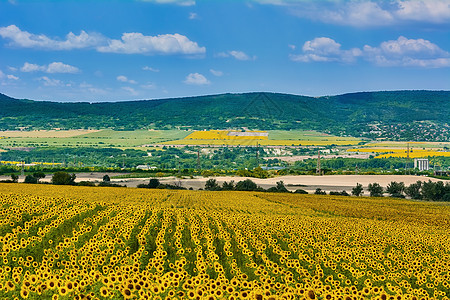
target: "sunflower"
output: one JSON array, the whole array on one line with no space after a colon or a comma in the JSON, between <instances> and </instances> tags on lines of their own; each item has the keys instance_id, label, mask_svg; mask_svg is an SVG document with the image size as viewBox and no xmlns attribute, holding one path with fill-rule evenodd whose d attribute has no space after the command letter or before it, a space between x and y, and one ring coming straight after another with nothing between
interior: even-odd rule
<instances>
[{"instance_id":1,"label":"sunflower","mask_svg":"<svg viewBox=\"0 0 450 300\"><path fill-rule=\"evenodd\" d=\"M308 290L306 294L309 300L310 299L316 299L316 296L314 291L312 290Z\"/></svg>"},{"instance_id":2,"label":"sunflower","mask_svg":"<svg viewBox=\"0 0 450 300\"><path fill-rule=\"evenodd\" d=\"M103 297L107 297L109 296L109 292L107 288L105 287L101 287L100 290L100 295Z\"/></svg>"},{"instance_id":3,"label":"sunflower","mask_svg":"<svg viewBox=\"0 0 450 300\"><path fill-rule=\"evenodd\" d=\"M64 286L63 286L59 288L59 295L64 296L66 296L68 293L68 289Z\"/></svg>"},{"instance_id":4,"label":"sunflower","mask_svg":"<svg viewBox=\"0 0 450 300\"><path fill-rule=\"evenodd\" d=\"M22 289L20 293L21 298L25 299L28 298L29 294L29 293L26 289Z\"/></svg>"},{"instance_id":5,"label":"sunflower","mask_svg":"<svg viewBox=\"0 0 450 300\"><path fill-rule=\"evenodd\" d=\"M51 280L50 278L47 282L47 286L51 289L53 289L57 287L57 282L56 280L52 278Z\"/></svg>"},{"instance_id":6,"label":"sunflower","mask_svg":"<svg viewBox=\"0 0 450 300\"><path fill-rule=\"evenodd\" d=\"M13 291L15 288L15 286L12 281L7 281L5 285L6 289L9 291Z\"/></svg>"},{"instance_id":7,"label":"sunflower","mask_svg":"<svg viewBox=\"0 0 450 300\"><path fill-rule=\"evenodd\" d=\"M126 289L122 290L122 295L123 295L125 299L132 299L134 296L131 291L130 289L124 288Z\"/></svg>"}]
</instances>

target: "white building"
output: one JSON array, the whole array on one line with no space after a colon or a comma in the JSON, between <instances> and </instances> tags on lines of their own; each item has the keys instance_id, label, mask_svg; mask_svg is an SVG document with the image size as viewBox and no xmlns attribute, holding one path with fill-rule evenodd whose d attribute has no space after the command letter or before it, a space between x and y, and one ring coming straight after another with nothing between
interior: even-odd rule
<instances>
[{"instance_id":1,"label":"white building","mask_svg":"<svg viewBox=\"0 0 450 300\"><path fill-rule=\"evenodd\" d=\"M426 171L430 169L429 166L429 160L427 159L416 159L418 158L414 159L414 168L419 169L419 171Z\"/></svg>"}]
</instances>

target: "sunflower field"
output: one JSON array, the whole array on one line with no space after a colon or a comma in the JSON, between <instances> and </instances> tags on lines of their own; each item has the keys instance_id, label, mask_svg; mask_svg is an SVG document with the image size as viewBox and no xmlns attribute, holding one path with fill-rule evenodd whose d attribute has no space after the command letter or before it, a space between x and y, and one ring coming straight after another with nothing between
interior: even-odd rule
<instances>
[{"instance_id":1,"label":"sunflower field","mask_svg":"<svg viewBox=\"0 0 450 300\"><path fill-rule=\"evenodd\" d=\"M236 192L183 191L12 184L0 184L0 299L296 299L448 299L450 292L450 207L443 203L416 202L402 199Z\"/></svg>"}]
</instances>

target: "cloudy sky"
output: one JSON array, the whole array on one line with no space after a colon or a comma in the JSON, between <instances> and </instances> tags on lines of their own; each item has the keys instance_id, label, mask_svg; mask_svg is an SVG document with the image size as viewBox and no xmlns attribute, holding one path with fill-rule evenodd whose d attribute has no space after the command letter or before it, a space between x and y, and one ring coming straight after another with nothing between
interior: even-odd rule
<instances>
[{"instance_id":1,"label":"cloudy sky","mask_svg":"<svg viewBox=\"0 0 450 300\"><path fill-rule=\"evenodd\" d=\"M18 98L65 101L106 101L162 98L236 92L267 91L318 96L360 91L417 89L450 90L450 0L421 0L361 1L253 0L242 1L178 0L106 1L46 1L0 0L0 92Z\"/></svg>"}]
</instances>

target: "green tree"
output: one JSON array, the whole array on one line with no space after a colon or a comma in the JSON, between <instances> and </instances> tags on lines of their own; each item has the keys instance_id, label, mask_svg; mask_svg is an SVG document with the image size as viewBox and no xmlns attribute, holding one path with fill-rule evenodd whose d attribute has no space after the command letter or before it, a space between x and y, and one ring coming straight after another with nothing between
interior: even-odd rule
<instances>
[{"instance_id":1,"label":"green tree","mask_svg":"<svg viewBox=\"0 0 450 300\"><path fill-rule=\"evenodd\" d=\"M110 182L111 180L109 175L105 174L103 177L103 182Z\"/></svg>"},{"instance_id":2,"label":"green tree","mask_svg":"<svg viewBox=\"0 0 450 300\"><path fill-rule=\"evenodd\" d=\"M217 182L216 179L211 179L213 178L209 179L208 179L205 184L205 190L216 191L221 190L221 188Z\"/></svg>"},{"instance_id":3,"label":"green tree","mask_svg":"<svg viewBox=\"0 0 450 300\"><path fill-rule=\"evenodd\" d=\"M253 169L252 173L252 177L259 178L263 178L261 179L267 178L269 177L269 173L265 170L258 166L257 168Z\"/></svg>"},{"instance_id":4,"label":"green tree","mask_svg":"<svg viewBox=\"0 0 450 300\"><path fill-rule=\"evenodd\" d=\"M24 180L24 183L35 184L39 183L38 182L38 179L32 175L27 175Z\"/></svg>"},{"instance_id":5,"label":"green tree","mask_svg":"<svg viewBox=\"0 0 450 300\"><path fill-rule=\"evenodd\" d=\"M386 192L392 197L403 197L404 199L403 193L405 189L405 186L403 182L401 182L391 181L386 188Z\"/></svg>"},{"instance_id":6,"label":"green tree","mask_svg":"<svg viewBox=\"0 0 450 300\"><path fill-rule=\"evenodd\" d=\"M158 179L154 178L150 179L148 186L150 188L158 188L159 184L160 186L160 181Z\"/></svg>"},{"instance_id":7,"label":"green tree","mask_svg":"<svg viewBox=\"0 0 450 300\"><path fill-rule=\"evenodd\" d=\"M14 174L12 174L11 177L11 179L13 183L17 183L19 178L19 176Z\"/></svg>"},{"instance_id":8,"label":"green tree","mask_svg":"<svg viewBox=\"0 0 450 300\"><path fill-rule=\"evenodd\" d=\"M320 188L317 188L314 193L314 194L319 195L326 195L326 191L324 191Z\"/></svg>"},{"instance_id":9,"label":"green tree","mask_svg":"<svg viewBox=\"0 0 450 300\"><path fill-rule=\"evenodd\" d=\"M436 201L441 201L446 193L446 188L443 183L442 181L434 182L433 183L430 179L428 182L423 182L422 187L422 198L427 200Z\"/></svg>"},{"instance_id":10,"label":"green tree","mask_svg":"<svg viewBox=\"0 0 450 300\"><path fill-rule=\"evenodd\" d=\"M363 188L362 184L357 183L355 187L353 188L351 193L353 193L351 194L358 197L361 196L364 192L363 193Z\"/></svg>"},{"instance_id":11,"label":"green tree","mask_svg":"<svg viewBox=\"0 0 450 300\"><path fill-rule=\"evenodd\" d=\"M422 185L422 183L421 181L417 181L417 182L412 184L405 188L405 192L407 196L408 196L412 199L422 199L421 189Z\"/></svg>"},{"instance_id":12,"label":"green tree","mask_svg":"<svg viewBox=\"0 0 450 300\"><path fill-rule=\"evenodd\" d=\"M373 183L368 185L368 190L370 194L371 197L383 197L383 187L377 183Z\"/></svg>"},{"instance_id":13,"label":"green tree","mask_svg":"<svg viewBox=\"0 0 450 300\"><path fill-rule=\"evenodd\" d=\"M308 194L308 192L302 189L298 189L293 193L300 194Z\"/></svg>"},{"instance_id":14,"label":"green tree","mask_svg":"<svg viewBox=\"0 0 450 300\"><path fill-rule=\"evenodd\" d=\"M242 191L254 191L258 190L258 187L256 183L249 179L245 179L247 180L239 181L236 185L235 190Z\"/></svg>"},{"instance_id":15,"label":"green tree","mask_svg":"<svg viewBox=\"0 0 450 300\"><path fill-rule=\"evenodd\" d=\"M223 182L222 186L222 190L231 191L229 190L234 190L235 186L234 187L234 182L233 180L228 183L227 181L225 181Z\"/></svg>"},{"instance_id":16,"label":"green tree","mask_svg":"<svg viewBox=\"0 0 450 300\"><path fill-rule=\"evenodd\" d=\"M46 176L44 172L38 171L40 172L35 172L33 173L33 177L35 177L37 181L38 184L39 182L39 180L45 178L45 176Z\"/></svg>"},{"instance_id":17,"label":"green tree","mask_svg":"<svg viewBox=\"0 0 450 300\"><path fill-rule=\"evenodd\" d=\"M277 192L285 193L288 193L289 192L287 188L285 186L283 181L280 181L276 183L278 185L276 186Z\"/></svg>"},{"instance_id":18,"label":"green tree","mask_svg":"<svg viewBox=\"0 0 450 300\"><path fill-rule=\"evenodd\" d=\"M71 176L69 173L62 171L57 171L59 172L55 172L51 180L51 183L57 185L73 185L75 182L76 175L75 174L71 174Z\"/></svg>"}]
</instances>

